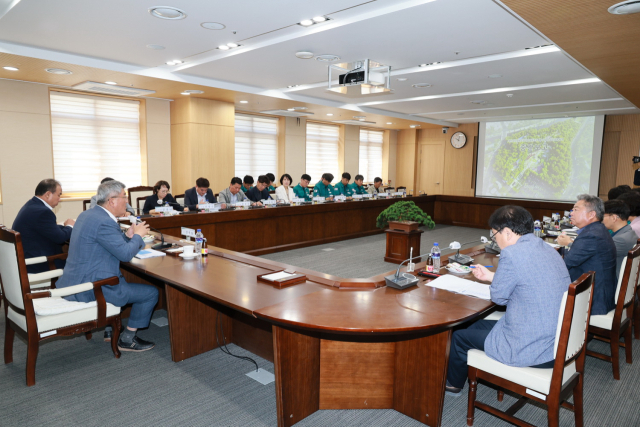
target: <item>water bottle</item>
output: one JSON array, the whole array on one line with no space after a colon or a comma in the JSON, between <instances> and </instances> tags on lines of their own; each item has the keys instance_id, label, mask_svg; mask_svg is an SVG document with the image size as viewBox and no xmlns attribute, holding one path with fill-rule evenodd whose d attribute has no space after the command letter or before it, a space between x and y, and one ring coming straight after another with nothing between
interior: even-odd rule
<instances>
[{"instance_id":1,"label":"water bottle","mask_svg":"<svg viewBox=\"0 0 640 427\"><path fill-rule=\"evenodd\" d=\"M537 237L541 237L542 233L541 232L541 224L539 220L536 220L534 223L534 235Z\"/></svg>"},{"instance_id":2,"label":"water bottle","mask_svg":"<svg viewBox=\"0 0 640 427\"><path fill-rule=\"evenodd\" d=\"M201 229L197 229L197 231L195 235L195 253L197 256L201 256L204 237L201 231Z\"/></svg>"},{"instance_id":3,"label":"water bottle","mask_svg":"<svg viewBox=\"0 0 640 427\"><path fill-rule=\"evenodd\" d=\"M439 246L437 242L435 242L433 247L431 250L431 256L433 260L433 269L436 274L439 271L441 263L440 262L440 250Z\"/></svg>"}]
</instances>

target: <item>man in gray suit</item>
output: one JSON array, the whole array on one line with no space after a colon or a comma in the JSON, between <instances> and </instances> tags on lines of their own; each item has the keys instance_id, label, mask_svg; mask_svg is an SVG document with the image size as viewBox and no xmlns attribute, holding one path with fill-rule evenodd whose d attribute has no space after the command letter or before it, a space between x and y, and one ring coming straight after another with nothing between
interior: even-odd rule
<instances>
[{"instance_id":1,"label":"man in gray suit","mask_svg":"<svg viewBox=\"0 0 640 427\"><path fill-rule=\"evenodd\" d=\"M120 336L118 344L120 350L137 352L149 350L156 345L136 336L137 329L148 327L153 310L158 300L158 290L153 286L126 282L120 270L120 262L130 261L145 245L142 238L147 234L149 226L144 223L132 225L125 234L121 230L116 218L125 214L127 202L124 183L112 180L99 185L97 193L97 207L83 212L78 217L71 238L68 257L63 276L56 283L58 289L82 283L91 282L115 276L119 278L119 285L102 287L106 301L116 306L122 307L127 304L133 304L127 327ZM95 293L91 290L64 298L69 300L83 302L95 301ZM105 331L105 340L111 338L110 331Z\"/></svg>"},{"instance_id":2,"label":"man in gray suit","mask_svg":"<svg viewBox=\"0 0 640 427\"><path fill-rule=\"evenodd\" d=\"M468 327L454 332L452 338L447 377L446 394L459 395L467 378L467 352L471 349L484 350L489 357L509 366L519 367L552 368L554 360L554 344L561 301L571 281L566 265L557 251L533 234L533 219L527 210L519 206L503 206L495 211L489 219L492 240L501 248L500 262L495 273L480 265L476 265L473 274L480 280L491 282L490 291L492 302L506 307L506 314L499 320L479 320Z\"/></svg>"},{"instance_id":3,"label":"man in gray suit","mask_svg":"<svg viewBox=\"0 0 640 427\"><path fill-rule=\"evenodd\" d=\"M627 222L630 212L630 208L624 201L615 199L604 202L604 216L602 221L606 228L612 232L612 238L616 248L616 284L619 277L622 272L620 271L623 259L627 256L628 252L637 244L638 236Z\"/></svg>"},{"instance_id":4,"label":"man in gray suit","mask_svg":"<svg viewBox=\"0 0 640 427\"><path fill-rule=\"evenodd\" d=\"M231 181L230 186L221 191L218 196L220 203L230 204L248 200L245 195L241 190L242 184L242 180L238 177L234 177Z\"/></svg>"},{"instance_id":5,"label":"man in gray suit","mask_svg":"<svg viewBox=\"0 0 640 427\"><path fill-rule=\"evenodd\" d=\"M91 209L97 206L97 195L91 196L89 209ZM133 215L136 215L134 208L130 206L127 201L126 208L126 212L127 212ZM113 181L114 179L109 177L105 177L101 182L101 184L102 184L109 181Z\"/></svg>"}]
</instances>

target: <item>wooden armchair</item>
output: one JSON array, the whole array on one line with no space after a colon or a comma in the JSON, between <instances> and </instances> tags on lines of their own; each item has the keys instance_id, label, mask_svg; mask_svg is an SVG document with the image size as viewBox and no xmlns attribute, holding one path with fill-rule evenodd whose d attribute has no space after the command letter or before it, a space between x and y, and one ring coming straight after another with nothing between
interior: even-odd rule
<instances>
[{"instance_id":1,"label":"wooden armchair","mask_svg":"<svg viewBox=\"0 0 640 427\"><path fill-rule=\"evenodd\" d=\"M627 364L632 364L632 327L631 322L633 318L634 304L638 274L638 268L640 260L640 245L636 245L628 254L622 263L615 296L616 302L616 307L605 315L595 315L590 317L589 333L594 335L594 338L610 343L611 357L591 350L587 350L587 355L611 362L613 370L614 379L620 380L619 346L625 347L626 359ZM624 335L624 343L619 341Z\"/></svg>"},{"instance_id":2,"label":"wooden armchair","mask_svg":"<svg viewBox=\"0 0 640 427\"><path fill-rule=\"evenodd\" d=\"M83 205L83 211L86 211L88 207L89 206L90 206L91 201L90 199L88 200L84 200L82 201Z\"/></svg>"},{"instance_id":3,"label":"wooden armchair","mask_svg":"<svg viewBox=\"0 0 640 427\"><path fill-rule=\"evenodd\" d=\"M27 342L26 385L31 386L35 384L35 370L40 341L58 336L85 333L89 339L91 330L109 325L113 326L112 350L116 358L120 358L120 352L117 347L121 324L120 308L106 302L100 286L118 284L118 277L113 277L92 283L85 283L60 289L31 290L27 273L20 233L5 228L0 230L0 284L5 304L6 323L4 349L4 360L6 364L13 362L13 344L15 332L27 334ZM62 297L91 290L95 292L97 302L89 303L67 301Z\"/></svg>"},{"instance_id":4,"label":"wooden armchair","mask_svg":"<svg viewBox=\"0 0 640 427\"><path fill-rule=\"evenodd\" d=\"M468 351L469 388L467 425L472 426L474 421L474 412L476 407L515 425L531 427L530 424L514 416L516 412L526 404L527 398L547 406L548 414L548 426L557 427L559 423L559 411L560 405L575 412L575 427L583 427L583 380L586 342L593 292L594 272L584 274L570 285L564 296L560 310L555 342L555 363L552 369L543 369L527 367L521 368L508 366L488 357L484 351L472 350ZM520 399L504 412L496 408L476 400L477 385L479 380L490 383L520 395ZM574 404L570 404L565 400L573 393ZM502 389L498 395L501 401Z\"/></svg>"},{"instance_id":5,"label":"wooden armchair","mask_svg":"<svg viewBox=\"0 0 640 427\"><path fill-rule=\"evenodd\" d=\"M63 270L57 268L54 262L56 259L65 260L67 259L68 253L61 254L50 256L43 256L25 259L25 265L33 265L43 263L47 263L50 270L39 273L28 273L28 278L31 289L55 288L55 283L59 277L63 275Z\"/></svg>"},{"instance_id":6,"label":"wooden armchair","mask_svg":"<svg viewBox=\"0 0 640 427\"><path fill-rule=\"evenodd\" d=\"M144 193L141 195L146 196L151 195L153 192L153 187L151 186L138 186L134 187L131 187L127 189L128 201L129 205L133 207L132 200L136 200L132 198L134 193Z\"/></svg>"}]
</instances>

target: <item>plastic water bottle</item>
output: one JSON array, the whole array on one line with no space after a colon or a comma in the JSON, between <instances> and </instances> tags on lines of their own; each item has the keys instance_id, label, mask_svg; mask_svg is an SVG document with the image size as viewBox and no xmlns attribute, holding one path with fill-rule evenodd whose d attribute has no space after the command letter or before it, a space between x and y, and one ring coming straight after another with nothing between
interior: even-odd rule
<instances>
[{"instance_id":1,"label":"plastic water bottle","mask_svg":"<svg viewBox=\"0 0 640 427\"><path fill-rule=\"evenodd\" d=\"M201 256L204 237L201 231L201 229L197 229L197 231L195 235L195 253L197 256Z\"/></svg>"},{"instance_id":2,"label":"plastic water bottle","mask_svg":"<svg viewBox=\"0 0 640 427\"><path fill-rule=\"evenodd\" d=\"M537 237L541 237L541 224L539 220L536 220L534 223L534 235Z\"/></svg>"},{"instance_id":3,"label":"plastic water bottle","mask_svg":"<svg viewBox=\"0 0 640 427\"><path fill-rule=\"evenodd\" d=\"M435 242L433 247L431 250L431 256L433 260L433 268L434 272L438 272L440 268L441 263L440 256L440 250L439 246L437 242Z\"/></svg>"}]
</instances>

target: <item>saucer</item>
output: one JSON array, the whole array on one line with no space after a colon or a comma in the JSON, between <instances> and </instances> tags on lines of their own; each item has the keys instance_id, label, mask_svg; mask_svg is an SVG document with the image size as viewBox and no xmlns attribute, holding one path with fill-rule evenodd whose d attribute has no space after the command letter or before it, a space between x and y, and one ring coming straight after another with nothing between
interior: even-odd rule
<instances>
[{"instance_id":1,"label":"saucer","mask_svg":"<svg viewBox=\"0 0 640 427\"><path fill-rule=\"evenodd\" d=\"M185 255L184 253L180 253L179 256L186 260L195 258L197 255L194 253L190 255Z\"/></svg>"}]
</instances>

